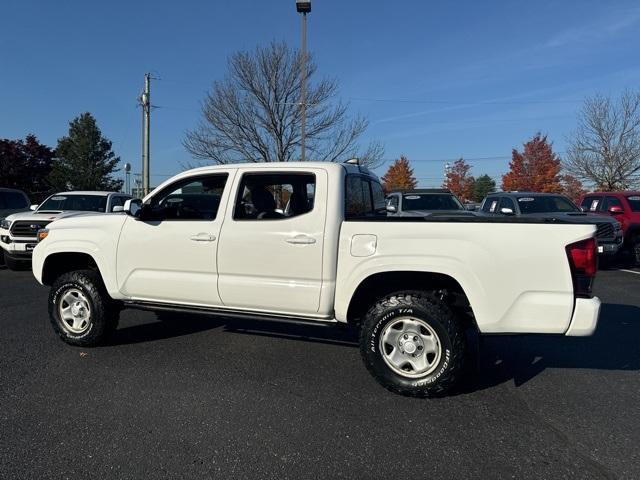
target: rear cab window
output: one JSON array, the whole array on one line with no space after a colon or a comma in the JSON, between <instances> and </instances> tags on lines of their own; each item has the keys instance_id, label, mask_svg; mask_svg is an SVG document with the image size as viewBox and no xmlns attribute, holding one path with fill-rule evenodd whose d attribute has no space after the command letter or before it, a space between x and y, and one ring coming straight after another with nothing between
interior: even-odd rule
<instances>
[{"instance_id":1,"label":"rear cab window","mask_svg":"<svg viewBox=\"0 0 640 480\"><path fill-rule=\"evenodd\" d=\"M373 178L365 175L351 174L346 176L345 193L345 219L350 219L367 217L386 216L386 207L384 194L381 184Z\"/></svg>"}]
</instances>

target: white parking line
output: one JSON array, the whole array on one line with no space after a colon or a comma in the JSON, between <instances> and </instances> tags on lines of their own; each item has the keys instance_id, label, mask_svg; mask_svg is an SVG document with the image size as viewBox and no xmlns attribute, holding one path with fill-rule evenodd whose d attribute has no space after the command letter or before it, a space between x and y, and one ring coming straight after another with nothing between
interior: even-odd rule
<instances>
[{"instance_id":1,"label":"white parking line","mask_svg":"<svg viewBox=\"0 0 640 480\"><path fill-rule=\"evenodd\" d=\"M624 269L618 269L618 271L621 271L635 274L640 275L640 271L636 271Z\"/></svg>"}]
</instances>

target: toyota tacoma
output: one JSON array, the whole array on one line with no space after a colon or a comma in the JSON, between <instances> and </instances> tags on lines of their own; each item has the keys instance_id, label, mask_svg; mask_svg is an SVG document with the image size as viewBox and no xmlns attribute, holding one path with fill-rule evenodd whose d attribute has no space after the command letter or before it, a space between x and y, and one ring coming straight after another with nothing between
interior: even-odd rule
<instances>
[{"instance_id":1,"label":"toyota tacoma","mask_svg":"<svg viewBox=\"0 0 640 480\"><path fill-rule=\"evenodd\" d=\"M386 389L405 395L426 397L447 393L458 381L468 350L465 332L470 328L482 334L552 334L570 336L590 336L596 327L601 301L590 292L597 265L595 225L557 220L477 216L387 217L384 193L377 177L358 164L304 162L213 166L189 170L169 179L142 200L127 200L124 215L92 215L56 220L40 233L40 241L34 250L32 268L37 281L50 287L48 309L53 330L69 345L94 346L116 329L120 312L125 308L207 313L229 317L246 317L324 325L350 325L359 330L360 351L367 369Z\"/></svg>"}]
</instances>

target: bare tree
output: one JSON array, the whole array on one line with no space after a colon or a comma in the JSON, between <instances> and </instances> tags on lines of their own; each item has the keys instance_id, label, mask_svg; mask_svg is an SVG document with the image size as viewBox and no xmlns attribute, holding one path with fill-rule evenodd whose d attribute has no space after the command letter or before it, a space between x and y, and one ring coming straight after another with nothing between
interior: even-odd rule
<instances>
[{"instance_id":1,"label":"bare tree","mask_svg":"<svg viewBox=\"0 0 640 480\"><path fill-rule=\"evenodd\" d=\"M272 42L269 46L256 48L254 52L239 52L230 57L228 64L229 72L223 81L216 81L202 103L202 119L196 129L188 131L182 145L196 158L221 164L237 162L285 162L299 159L301 110L300 101L301 54L291 49L284 43ZM356 156L371 167L380 164L384 148L378 143L372 143L363 151L358 151L357 141L369 124L363 117L347 118L347 105L334 100L337 93L336 80L323 79L315 84L307 84L306 157L321 161L340 161ZM316 65L307 57L307 82L316 71Z\"/></svg>"},{"instance_id":2,"label":"bare tree","mask_svg":"<svg viewBox=\"0 0 640 480\"><path fill-rule=\"evenodd\" d=\"M577 131L568 141L567 160L564 166L570 173L602 190L622 190L627 189L638 183L640 168L640 92L625 91L616 104L609 98L599 95L586 99L583 109L579 117Z\"/></svg>"}]
</instances>

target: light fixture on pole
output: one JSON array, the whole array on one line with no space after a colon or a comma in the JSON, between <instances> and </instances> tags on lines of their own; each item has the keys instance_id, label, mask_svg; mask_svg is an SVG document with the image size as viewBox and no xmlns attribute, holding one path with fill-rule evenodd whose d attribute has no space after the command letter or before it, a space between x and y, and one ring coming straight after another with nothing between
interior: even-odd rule
<instances>
[{"instance_id":1,"label":"light fixture on pole","mask_svg":"<svg viewBox=\"0 0 640 480\"><path fill-rule=\"evenodd\" d=\"M296 8L298 13L301 13L302 24L301 33L302 37L301 42L301 63L300 67L301 71L300 99L301 117L301 161L305 161L306 109L306 83L307 71L306 67L307 47L307 14L311 12L311 0L296 0Z\"/></svg>"},{"instance_id":2,"label":"light fixture on pole","mask_svg":"<svg viewBox=\"0 0 640 480\"><path fill-rule=\"evenodd\" d=\"M131 164L129 163L125 163L124 165L125 179L125 192L123 193L130 194L131 194L131 186L130 182L131 168Z\"/></svg>"}]
</instances>

